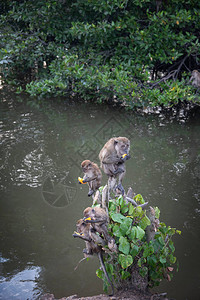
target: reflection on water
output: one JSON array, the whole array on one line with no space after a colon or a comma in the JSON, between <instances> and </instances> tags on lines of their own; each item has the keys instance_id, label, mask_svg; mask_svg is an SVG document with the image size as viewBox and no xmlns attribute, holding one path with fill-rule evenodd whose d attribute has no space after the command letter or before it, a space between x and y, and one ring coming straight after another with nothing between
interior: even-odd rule
<instances>
[{"instance_id":1,"label":"reflection on water","mask_svg":"<svg viewBox=\"0 0 200 300\"><path fill-rule=\"evenodd\" d=\"M31 267L29 270L28 268L23 271L19 272L15 275L10 278L5 278L1 279L1 283L0 298L5 300L16 299L24 300L29 299L34 299L39 293L37 290L37 282L39 277L40 269L39 267Z\"/></svg>"},{"instance_id":2,"label":"reflection on water","mask_svg":"<svg viewBox=\"0 0 200 300\"><path fill-rule=\"evenodd\" d=\"M97 258L82 262L76 272L74 269L82 257L83 242L73 239L72 234L75 228L75 223L82 215L83 209L91 204L91 200L87 196L87 187L78 185L77 177L82 175L80 164L82 160L89 159L98 163L98 154L104 143L112 136L128 136L131 141L131 160L127 162L127 174L123 184L125 188L132 186L136 193L141 193L150 204L159 206L161 210L161 221L182 230L182 236L175 238L176 254L180 264L180 271L176 273L172 282L164 282L159 289L175 299L199 299L200 290L199 259L200 235L200 121L197 116L184 123L165 118L164 116L138 115L112 107L69 102L68 98L57 103L50 101L37 106L31 106L31 100L27 98L25 102L17 102L14 95L3 91L1 95L0 114L0 157L1 161L0 174L1 179L0 222L1 254L1 268L0 296L4 299L35 299L45 292L53 293L57 298L74 294L82 296L102 293L102 282L94 275L98 264ZM107 181L104 175L103 184Z\"/></svg>"}]
</instances>

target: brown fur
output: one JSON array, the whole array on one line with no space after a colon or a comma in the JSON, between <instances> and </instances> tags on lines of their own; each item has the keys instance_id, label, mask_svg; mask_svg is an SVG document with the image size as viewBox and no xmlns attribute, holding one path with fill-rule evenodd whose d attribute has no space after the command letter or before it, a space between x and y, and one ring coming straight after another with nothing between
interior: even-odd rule
<instances>
[{"instance_id":1,"label":"brown fur","mask_svg":"<svg viewBox=\"0 0 200 300\"><path fill-rule=\"evenodd\" d=\"M119 180L117 188L121 191L123 195L124 191L124 190L122 186L122 179L124 178L126 171L124 162L131 157L129 156L130 146L130 142L128 138L124 137L118 137L116 138L111 138L104 146L101 150L99 154L100 164L101 162L101 167L105 173L109 176L109 180L111 188L112 189L116 188L115 186L117 177L119 174ZM124 158L123 157L124 154L127 154Z\"/></svg>"},{"instance_id":2,"label":"brown fur","mask_svg":"<svg viewBox=\"0 0 200 300\"><path fill-rule=\"evenodd\" d=\"M89 187L88 197L94 194L99 188L101 186L102 174L97 164L88 160L84 160L81 164L82 169L84 173L83 182L87 182Z\"/></svg>"}]
</instances>

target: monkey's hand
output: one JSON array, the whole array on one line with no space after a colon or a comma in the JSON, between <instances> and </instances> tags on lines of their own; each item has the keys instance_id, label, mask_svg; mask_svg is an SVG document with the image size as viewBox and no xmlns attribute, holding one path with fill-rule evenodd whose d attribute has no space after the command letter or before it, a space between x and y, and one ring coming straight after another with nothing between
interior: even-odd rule
<instances>
[{"instance_id":1,"label":"monkey's hand","mask_svg":"<svg viewBox=\"0 0 200 300\"><path fill-rule=\"evenodd\" d=\"M89 242L92 240L90 239L86 237L85 237L83 233L74 232L73 237L76 238L77 237Z\"/></svg>"},{"instance_id":2,"label":"monkey's hand","mask_svg":"<svg viewBox=\"0 0 200 300\"><path fill-rule=\"evenodd\" d=\"M79 184L85 184L87 183L83 181L83 178L79 177L78 178Z\"/></svg>"},{"instance_id":3,"label":"monkey's hand","mask_svg":"<svg viewBox=\"0 0 200 300\"><path fill-rule=\"evenodd\" d=\"M131 158L131 156L130 155L125 153L125 154L122 155L120 160L122 161L120 162L125 162L127 160Z\"/></svg>"},{"instance_id":4,"label":"monkey's hand","mask_svg":"<svg viewBox=\"0 0 200 300\"><path fill-rule=\"evenodd\" d=\"M90 223L91 219L90 217L86 218L85 216L83 219L84 222L89 223Z\"/></svg>"},{"instance_id":5,"label":"monkey's hand","mask_svg":"<svg viewBox=\"0 0 200 300\"><path fill-rule=\"evenodd\" d=\"M74 232L73 237L81 237L85 235L83 233L79 233L75 231Z\"/></svg>"}]
</instances>

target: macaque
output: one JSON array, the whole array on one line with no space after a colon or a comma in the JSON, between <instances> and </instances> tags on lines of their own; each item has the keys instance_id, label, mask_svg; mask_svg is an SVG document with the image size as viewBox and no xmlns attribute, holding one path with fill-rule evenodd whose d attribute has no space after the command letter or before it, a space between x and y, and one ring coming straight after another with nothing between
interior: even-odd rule
<instances>
[{"instance_id":1,"label":"macaque","mask_svg":"<svg viewBox=\"0 0 200 300\"><path fill-rule=\"evenodd\" d=\"M130 142L128 138L124 137L119 137L115 138L111 138L104 146L101 150L99 154L100 164L101 162L101 167L104 171L109 177L108 181L110 186L110 189L116 190L117 189L121 191L122 195L124 194L124 189L122 185L122 180L124 177L126 172L125 165L125 161L129 159L130 159L129 150L130 152ZM117 176L119 176L119 179L118 184L116 187Z\"/></svg>"},{"instance_id":2,"label":"macaque","mask_svg":"<svg viewBox=\"0 0 200 300\"><path fill-rule=\"evenodd\" d=\"M83 214L84 216L84 221L87 223L91 223L91 224L96 231L102 236L103 236L107 242L110 237L107 230L107 225L109 221L108 215L104 209L100 207L89 207L85 209Z\"/></svg>"},{"instance_id":3,"label":"macaque","mask_svg":"<svg viewBox=\"0 0 200 300\"><path fill-rule=\"evenodd\" d=\"M94 194L99 188L101 184L102 176L102 174L97 164L94 163L89 160L84 160L81 164L82 169L84 173L84 176L82 180L82 183L88 183L89 189L88 196L94 195Z\"/></svg>"},{"instance_id":4,"label":"macaque","mask_svg":"<svg viewBox=\"0 0 200 300\"><path fill-rule=\"evenodd\" d=\"M86 223L90 223L96 232L98 232L100 236L104 238L108 245L108 248L113 252L117 252L117 247L113 238L109 235L108 231L107 226L109 222L109 218L107 213L103 208L99 207L95 206L97 207L89 207L84 210L84 219L83 219Z\"/></svg>"},{"instance_id":5,"label":"macaque","mask_svg":"<svg viewBox=\"0 0 200 300\"><path fill-rule=\"evenodd\" d=\"M101 249L101 247L92 240L91 233L92 227L89 223L85 223L83 219L81 219L76 222L77 232L74 232L73 236L76 237L78 237L82 239L86 242L86 249L83 250L83 251L87 258L88 255L93 255L94 253L98 253Z\"/></svg>"},{"instance_id":6,"label":"macaque","mask_svg":"<svg viewBox=\"0 0 200 300\"><path fill-rule=\"evenodd\" d=\"M192 85L196 87L200 87L200 74L197 70L193 70L191 76L190 80L188 81L192 81Z\"/></svg>"},{"instance_id":7,"label":"macaque","mask_svg":"<svg viewBox=\"0 0 200 300\"><path fill-rule=\"evenodd\" d=\"M107 272L105 266L103 259L102 248L99 244L101 244L101 239L102 238L95 234L95 230L89 223L85 223L83 219L81 219L77 221L77 233L76 231L73 235L74 237L78 237L86 241L86 249L83 250L85 257L89 257L87 256L90 255L97 254L101 265L101 267L109 284L110 284L112 290L112 294L108 296L112 296L114 293L114 288L112 282L109 277ZM93 240L94 236L96 241Z\"/></svg>"}]
</instances>

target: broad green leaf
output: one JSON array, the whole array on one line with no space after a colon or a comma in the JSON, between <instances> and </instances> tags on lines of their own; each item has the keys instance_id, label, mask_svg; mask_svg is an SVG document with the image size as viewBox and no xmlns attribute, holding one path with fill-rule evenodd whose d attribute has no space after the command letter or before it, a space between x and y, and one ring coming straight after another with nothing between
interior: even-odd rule
<instances>
[{"instance_id":1,"label":"broad green leaf","mask_svg":"<svg viewBox=\"0 0 200 300\"><path fill-rule=\"evenodd\" d=\"M142 229L147 229L145 228L151 224L151 223L148 217L146 216L145 216L140 220L139 225Z\"/></svg>"},{"instance_id":2,"label":"broad green leaf","mask_svg":"<svg viewBox=\"0 0 200 300\"><path fill-rule=\"evenodd\" d=\"M121 274L121 278L124 280L125 280L131 276L131 274L129 272L122 270Z\"/></svg>"},{"instance_id":3,"label":"broad green leaf","mask_svg":"<svg viewBox=\"0 0 200 300\"><path fill-rule=\"evenodd\" d=\"M128 205L129 210L128 213L129 215L133 215L134 211L134 207L130 202Z\"/></svg>"},{"instance_id":4,"label":"broad green leaf","mask_svg":"<svg viewBox=\"0 0 200 300\"><path fill-rule=\"evenodd\" d=\"M154 249L152 245L148 246L147 246L144 248L143 257L147 257L154 253Z\"/></svg>"},{"instance_id":5,"label":"broad green leaf","mask_svg":"<svg viewBox=\"0 0 200 300\"><path fill-rule=\"evenodd\" d=\"M119 261L121 265L122 268L125 269L129 267L131 264L132 266L133 260L133 259L131 255L127 255L121 254L119 256Z\"/></svg>"},{"instance_id":6,"label":"broad green leaf","mask_svg":"<svg viewBox=\"0 0 200 300\"><path fill-rule=\"evenodd\" d=\"M127 238L122 236L121 238L120 236L119 243L119 251L120 251L125 254L129 254L130 247L130 243L128 242Z\"/></svg>"},{"instance_id":7,"label":"broad green leaf","mask_svg":"<svg viewBox=\"0 0 200 300\"><path fill-rule=\"evenodd\" d=\"M140 240L142 240L143 236L144 238L145 232L141 227L137 226L136 229L136 238Z\"/></svg>"},{"instance_id":8,"label":"broad green leaf","mask_svg":"<svg viewBox=\"0 0 200 300\"><path fill-rule=\"evenodd\" d=\"M139 254L140 249L137 245L133 245L133 246L130 251L130 253L133 258L137 255Z\"/></svg>"},{"instance_id":9,"label":"broad green leaf","mask_svg":"<svg viewBox=\"0 0 200 300\"><path fill-rule=\"evenodd\" d=\"M96 272L97 277L100 277L98 278L103 279L103 272L104 274L103 270L99 269L97 269Z\"/></svg>"},{"instance_id":10,"label":"broad green leaf","mask_svg":"<svg viewBox=\"0 0 200 300\"><path fill-rule=\"evenodd\" d=\"M155 216L158 220L160 216L160 211L158 207L154 207L155 212Z\"/></svg>"},{"instance_id":11,"label":"broad green leaf","mask_svg":"<svg viewBox=\"0 0 200 300\"><path fill-rule=\"evenodd\" d=\"M117 213L112 213L110 214L111 218L114 222L121 223L127 218L122 215L123 214Z\"/></svg>"},{"instance_id":12,"label":"broad green leaf","mask_svg":"<svg viewBox=\"0 0 200 300\"><path fill-rule=\"evenodd\" d=\"M113 234L118 237L121 237L122 235L119 225L115 224L113 228Z\"/></svg>"},{"instance_id":13,"label":"broad green leaf","mask_svg":"<svg viewBox=\"0 0 200 300\"><path fill-rule=\"evenodd\" d=\"M140 204L144 204L145 202L141 194L137 194L134 198L134 200Z\"/></svg>"},{"instance_id":14,"label":"broad green leaf","mask_svg":"<svg viewBox=\"0 0 200 300\"><path fill-rule=\"evenodd\" d=\"M123 236L127 234L125 233L127 233L129 229L132 224L132 219L130 218L126 218L123 222L122 224L121 222L120 229L121 231Z\"/></svg>"},{"instance_id":15,"label":"broad green leaf","mask_svg":"<svg viewBox=\"0 0 200 300\"><path fill-rule=\"evenodd\" d=\"M160 259L159 259L162 264L165 264L166 262L166 258L162 256L161 255Z\"/></svg>"},{"instance_id":16,"label":"broad green leaf","mask_svg":"<svg viewBox=\"0 0 200 300\"><path fill-rule=\"evenodd\" d=\"M136 234L137 230L136 226L133 226L131 229L131 231L128 237L129 237L130 240L134 240L136 238Z\"/></svg>"}]
</instances>

